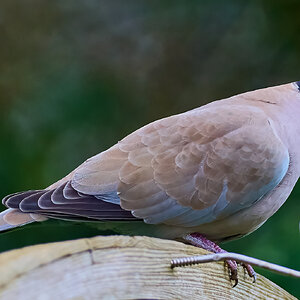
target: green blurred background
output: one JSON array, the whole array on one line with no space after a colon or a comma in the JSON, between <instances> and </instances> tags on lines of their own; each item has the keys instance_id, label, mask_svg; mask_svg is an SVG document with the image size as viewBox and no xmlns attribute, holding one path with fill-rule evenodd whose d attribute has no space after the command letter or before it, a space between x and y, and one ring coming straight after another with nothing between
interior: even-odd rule
<instances>
[{"instance_id":1,"label":"green blurred background","mask_svg":"<svg viewBox=\"0 0 300 300\"><path fill-rule=\"evenodd\" d=\"M87 158L107 148L132 131L153 120L197 107L211 101L249 90L293 81L300 80L300 1L141 1L103 1L95 0L75 1L1 0L0 7L0 159L1 196L17 191L45 187L66 174ZM299 183L284 206L262 227L250 236L225 245L226 249L263 259L300 270L299 216L300 206L300 188ZM99 231L82 225L55 221L51 221L0 235L0 252L37 243L70 239L96 235ZM262 270L257 270L296 296L300 296L299 280L273 274Z\"/></svg>"}]
</instances>

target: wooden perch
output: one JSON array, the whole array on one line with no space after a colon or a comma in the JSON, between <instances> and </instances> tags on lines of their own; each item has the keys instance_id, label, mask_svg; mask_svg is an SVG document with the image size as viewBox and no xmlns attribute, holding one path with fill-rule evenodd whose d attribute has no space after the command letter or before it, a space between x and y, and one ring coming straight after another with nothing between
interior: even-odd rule
<instances>
[{"instance_id":1,"label":"wooden perch","mask_svg":"<svg viewBox=\"0 0 300 300\"><path fill-rule=\"evenodd\" d=\"M239 272L239 284L234 289L228 278L227 270L222 262L216 262L171 269L170 263L171 259L193 255L207 254L207 251L177 242L146 237L110 236L100 236L94 238L32 246L0 254L0 299L44 300L65 299L205 299L297 299L284 290L262 276L258 275L256 283L253 284L251 279L246 275L240 266Z\"/></svg>"}]
</instances>

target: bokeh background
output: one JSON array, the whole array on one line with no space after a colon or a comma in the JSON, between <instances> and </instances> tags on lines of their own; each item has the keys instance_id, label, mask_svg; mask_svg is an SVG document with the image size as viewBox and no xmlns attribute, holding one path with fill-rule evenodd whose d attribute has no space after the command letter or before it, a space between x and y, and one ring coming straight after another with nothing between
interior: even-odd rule
<instances>
[{"instance_id":1,"label":"bokeh background","mask_svg":"<svg viewBox=\"0 0 300 300\"><path fill-rule=\"evenodd\" d=\"M45 187L66 174L87 158L107 148L132 131L153 120L194 108L214 100L253 89L294 81L300 79L300 1L211 1L161 1L87 0L83 1L1 0L0 13L0 196L17 191ZM300 238L299 233L300 189L299 183L284 206L262 227L250 236L225 245L226 249L263 259L300 270ZM99 233L95 229L72 223L52 221L0 235L0 252L32 244L91 236ZM299 280L280 276L259 269L263 274L296 296L300 296Z\"/></svg>"}]
</instances>

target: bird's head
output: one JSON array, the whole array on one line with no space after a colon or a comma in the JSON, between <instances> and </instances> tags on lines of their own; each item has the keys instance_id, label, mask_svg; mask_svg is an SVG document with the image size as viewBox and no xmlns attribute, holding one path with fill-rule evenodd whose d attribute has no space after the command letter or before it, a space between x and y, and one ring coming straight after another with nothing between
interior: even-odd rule
<instances>
[{"instance_id":1,"label":"bird's head","mask_svg":"<svg viewBox=\"0 0 300 300\"><path fill-rule=\"evenodd\" d=\"M295 85L299 92L300 92L300 81L298 81L294 82Z\"/></svg>"},{"instance_id":2,"label":"bird's head","mask_svg":"<svg viewBox=\"0 0 300 300\"><path fill-rule=\"evenodd\" d=\"M254 105L260 106L264 108L267 107L268 110L272 110L269 105L278 105L282 107L282 108L286 108L290 107L295 109L296 107L300 107L300 81L285 84L256 90L252 91L239 95L233 97L233 98L237 97L237 98L241 96L244 100L248 101L252 101Z\"/></svg>"}]
</instances>

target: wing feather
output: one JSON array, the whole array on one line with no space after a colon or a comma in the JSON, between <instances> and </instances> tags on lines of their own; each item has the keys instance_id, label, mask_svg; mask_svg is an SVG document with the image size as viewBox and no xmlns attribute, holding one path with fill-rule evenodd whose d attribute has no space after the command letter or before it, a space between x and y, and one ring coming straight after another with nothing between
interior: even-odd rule
<instances>
[{"instance_id":1,"label":"wing feather","mask_svg":"<svg viewBox=\"0 0 300 300\"><path fill-rule=\"evenodd\" d=\"M69 199L64 197L63 190L67 185L69 190L71 189L69 182L63 184L55 189L38 191L22 192L8 196L4 199L3 204L7 206L8 208L13 209L26 216L32 221L32 219L37 220L44 216L69 220L98 220L102 221L111 220L117 221L140 220L132 215L130 211L127 211L121 208L119 204L114 204L97 198L91 195L86 195L73 191L72 194L77 193L78 198Z\"/></svg>"},{"instance_id":2,"label":"wing feather","mask_svg":"<svg viewBox=\"0 0 300 300\"><path fill-rule=\"evenodd\" d=\"M79 192L92 195L100 195L106 193L118 193L120 204L124 209L132 211L135 216L143 218L147 223L162 223L185 226L195 226L231 215L240 210L250 206L275 187L282 180L286 173L289 165L289 155L286 148L278 137L268 118L263 111L258 108L238 104L233 106L223 105L212 105L160 120L152 123L136 131L105 152L100 154L89 160L76 170L71 182L73 188Z\"/></svg>"}]
</instances>

